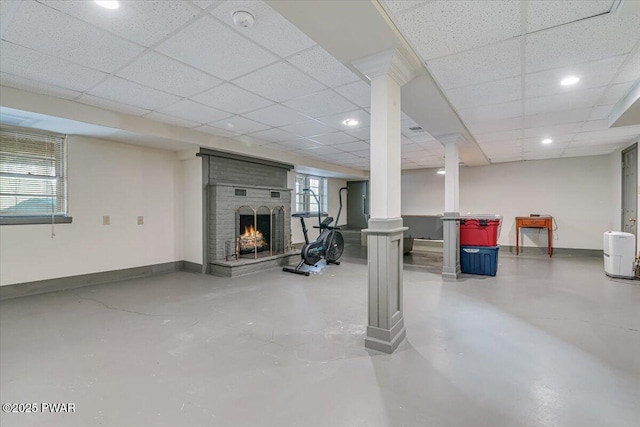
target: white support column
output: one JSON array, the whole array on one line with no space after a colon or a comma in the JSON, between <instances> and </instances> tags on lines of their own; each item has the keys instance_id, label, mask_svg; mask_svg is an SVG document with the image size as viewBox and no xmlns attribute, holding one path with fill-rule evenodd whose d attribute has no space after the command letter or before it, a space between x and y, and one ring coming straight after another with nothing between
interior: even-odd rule
<instances>
[{"instance_id":1,"label":"white support column","mask_svg":"<svg viewBox=\"0 0 640 427\"><path fill-rule=\"evenodd\" d=\"M461 141L459 136L448 137L444 142L445 148L445 210L443 218L443 268L442 275L444 279L458 279L461 273L460 264L459 235L459 155L458 143Z\"/></svg>"},{"instance_id":2,"label":"white support column","mask_svg":"<svg viewBox=\"0 0 640 427\"><path fill-rule=\"evenodd\" d=\"M365 340L365 347L389 353L394 351L406 335L403 317L403 292L402 279L403 263L403 231L408 229L402 225L401 210L401 136L400 132L401 110L401 87L415 76L415 71L407 60L395 49L357 61L354 65L371 80L371 122L370 209L371 217L366 228L368 251L368 291L369 309L367 333Z\"/></svg>"}]
</instances>

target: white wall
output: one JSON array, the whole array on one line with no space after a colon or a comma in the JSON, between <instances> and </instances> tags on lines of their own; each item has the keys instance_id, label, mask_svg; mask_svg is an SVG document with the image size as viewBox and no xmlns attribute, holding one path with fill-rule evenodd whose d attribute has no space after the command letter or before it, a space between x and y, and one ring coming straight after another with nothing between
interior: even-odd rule
<instances>
[{"instance_id":1,"label":"white wall","mask_svg":"<svg viewBox=\"0 0 640 427\"><path fill-rule=\"evenodd\" d=\"M328 197L327 206L329 216L336 217L339 207L339 198L338 194L339 188L346 186L346 180L334 178L327 178L327 185ZM299 218L292 218L291 225L292 240L294 244L304 243L304 237ZM295 197L296 171L289 171L287 178L287 187L293 189L292 194L291 213L296 212ZM304 219L308 232L310 242L319 236L319 229L314 229L313 226L318 226L317 217ZM343 206L339 225L346 225L346 215L347 209L346 193L343 191Z\"/></svg>"},{"instance_id":2,"label":"white wall","mask_svg":"<svg viewBox=\"0 0 640 427\"><path fill-rule=\"evenodd\" d=\"M182 225L183 252L183 260L199 264L203 264L203 194L202 159L199 157L191 157L180 162L181 176L181 190L179 194L181 198L182 213L182 217L176 220Z\"/></svg>"},{"instance_id":3,"label":"white wall","mask_svg":"<svg viewBox=\"0 0 640 427\"><path fill-rule=\"evenodd\" d=\"M499 243L503 245L515 245L515 216L528 216L532 213L549 214L555 217L559 229L554 234L553 247L595 249L602 249L602 234L611 228L612 176L610 155L507 163L478 167L464 167L460 169L460 213L498 213L504 217ZM403 171L402 182L402 213L415 215L443 213L444 205L444 180L433 169ZM532 229L524 231L522 244L526 246L546 246L546 235L538 230Z\"/></svg>"},{"instance_id":4,"label":"white wall","mask_svg":"<svg viewBox=\"0 0 640 427\"><path fill-rule=\"evenodd\" d=\"M176 201L183 181L178 157L175 152L141 147L81 137L70 137L68 147L68 199L69 213L73 218L72 224L56 224L55 238L51 238L51 225L29 225L1 226L0 231L0 284L4 285L134 267L182 260L182 227L179 223L182 213ZM103 215L110 215L111 225L102 225ZM197 263L198 258L188 249L187 255ZM144 216L144 225L137 225L138 215ZM191 200L185 206L189 208Z\"/></svg>"}]
</instances>

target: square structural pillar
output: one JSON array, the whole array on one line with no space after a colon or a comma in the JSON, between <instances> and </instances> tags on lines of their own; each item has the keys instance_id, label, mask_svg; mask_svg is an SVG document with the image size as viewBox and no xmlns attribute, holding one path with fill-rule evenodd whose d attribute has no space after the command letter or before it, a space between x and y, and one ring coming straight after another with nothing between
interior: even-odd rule
<instances>
[{"instance_id":1,"label":"square structural pillar","mask_svg":"<svg viewBox=\"0 0 640 427\"><path fill-rule=\"evenodd\" d=\"M403 237L404 229L401 216L401 87L416 76L422 64L418 61L413 61L398 50L392 49L356 61L353 65L371 80L371 94L370 183L371 187L370 210L371 217L368 223L368 228L362 231L367 235L368 255L369 311L367 333L364 347L388 353L393 353L405 336L402 305Z\"/></svg>"},{"instance_id":2,"label":"square structural pillar","mask_svg":"<svg viewBox=\"0 0 640 427\"><path fill-rule=\"evenodd\" d=\"M458 279L461 273L459 243L459 228L460 220L458 212L445 212L442 218L443 222L443 264L442 277L445 279L450 279L454 280Z\"/></svg>"},{"instance_id":3,"label":"square structural pillar","mask_svg":"<svg viewBox=\"0 0 640 427\"><path fill-rule=\"evenodd\" d=\"M406 336L403 315L403 233L407 228L403 227L402 218L394 219L369 219L368 228L361 231L367 235L369 272L368 277L369 290L368 324L364 347L387 353L392 353Z\"/></svg>"}]
</instances>

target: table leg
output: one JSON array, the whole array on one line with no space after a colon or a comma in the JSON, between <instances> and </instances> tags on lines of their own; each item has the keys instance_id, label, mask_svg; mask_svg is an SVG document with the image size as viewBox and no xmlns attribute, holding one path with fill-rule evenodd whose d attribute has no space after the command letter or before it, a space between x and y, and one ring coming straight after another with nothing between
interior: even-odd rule
<instances>
[{"instance_id":1,"label":"table leg","mask_svg":"<svg viewBox=\"0 0 640 427\"><path fill-rule=\"evenodd\" d=\"M520 227L516 226L516 255L520 254L519 253L519 228Z\"/></svg>"},{"instance_id":2,"label":"table leg","mask_svg":"<svg viewBox=\"0 0 640 427\"><path fill-rule=\"evenodd\" d=\"M553 234L552 227L549 227L548 230L548 251L549 257L551 257L553 252L552 243Z\"/></svg>"}]
</instances>

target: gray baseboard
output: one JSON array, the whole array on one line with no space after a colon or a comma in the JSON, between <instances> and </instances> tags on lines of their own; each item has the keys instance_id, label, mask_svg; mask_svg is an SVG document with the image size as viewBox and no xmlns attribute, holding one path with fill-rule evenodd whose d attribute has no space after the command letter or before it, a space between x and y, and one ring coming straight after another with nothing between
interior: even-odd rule
<instances>
[{"instance_id":1,"label":"gray baseboard","mask_svg":"<svg viewBox=\"0 0 640 427\"><path fill-rule=\"evenodd\" d=\"M52 279L8 285L4 286L0 286L0 300L40 294L89 286L163 274L180 271L186 271L202 273L202 265L186 261L171 262L131 268Z\"/></svg>"},{"instance_id":2,"label":"gray baseboard","mask_svg":"<svg viewBox=\"0 0 640 427\"><path fill-rule=\"evenodd\" d=\"M577 256L582 257L603 257L603 250L591 249L560 248L559 248L553 247L553 255ZM520 246L519 254L524 255L547 255L547 248L545 247ZM500 245L500 253L508 252L514 254L515 254L515 246Z\"/></svg>"}]
</instances>

